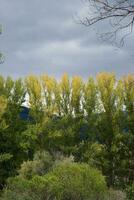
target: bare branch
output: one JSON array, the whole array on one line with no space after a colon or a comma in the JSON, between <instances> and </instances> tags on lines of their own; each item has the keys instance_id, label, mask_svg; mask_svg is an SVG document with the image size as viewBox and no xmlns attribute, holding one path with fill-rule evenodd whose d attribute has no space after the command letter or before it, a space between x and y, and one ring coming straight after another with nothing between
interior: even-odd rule
<instances>
[{"instance_id":1,"label":"bare branch","mask_svg":"<svg viewBox=\"0 0 134 200\"><path fill-rule=\"evenodd\" d=\"M108 20L109 20L109 24L111 28L111 30L101 34L101 38L107 40L108 40L112 43L115 43L117 38L117 34L120 35L121 33L121 38L119 42L120 46L122 46L124 45L124 41L127 36L132 33L133 29L134 21L134 1L132 0L86 0L86 1L88 4L90 12L87 16L80 19L80 23L88 27L98 23L104 22Z\"/></svg>"}]
</instances>

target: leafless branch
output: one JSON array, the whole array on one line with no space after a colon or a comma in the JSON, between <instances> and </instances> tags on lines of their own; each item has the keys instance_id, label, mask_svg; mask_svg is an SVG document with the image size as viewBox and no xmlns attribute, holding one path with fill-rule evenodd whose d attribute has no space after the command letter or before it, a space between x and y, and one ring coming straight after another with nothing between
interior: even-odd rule
<instances>
[{"instance_id":1,"label":"leafless branch","mask_svg":"<svg viewBox=\"0 0 134 200\"><path fill-rule=\"evenodd\" d=\"M111 30L101 34L101 38L105 40L109 40L110 42L115 43L117 38L117 33L121 37L119 42L120 46L123 46L124 45L124 41L127 36L132 33L133 29L134 21L134 1L132 0L85 0L88 4L90 12L88 15L80 19L80 23L88 27L101 22L108 21L111 28Z\"/></svg>"}]
</instances>

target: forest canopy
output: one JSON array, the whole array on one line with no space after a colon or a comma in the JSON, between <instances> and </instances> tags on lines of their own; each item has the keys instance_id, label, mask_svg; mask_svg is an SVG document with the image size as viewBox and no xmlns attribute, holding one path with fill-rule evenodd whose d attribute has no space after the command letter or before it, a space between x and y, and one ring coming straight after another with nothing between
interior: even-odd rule
<instances>
[{"instance_id":1,"label":"forest canopy","mask_svg":"<svg viewBox=\"0 0 134 200\"><path fill-rule=\"evenodd\" d=\"M7 178L17 176L18 172L24 176L33 178L37 175L41 176L49 171L51 167L56 165L62 160L61 157L68 157L72 156L74 163L78 164L78 170L82 170L80 163L85 164L85 168L88 172L87 166L98 169L106 179L107 186L117 188L124 189L127 185L131 186L134 180L134 101L134 74L129 74L117 80L115 73L104 73L97 74L96 78L90 77L87 81L83 81L81 77L75 76L71 78L65 73L58 82L54 77L46 75L39 76L31 75L23 79L19 79L15 80L10 77L5 78L0 75L0 166L0 184L1 190L9 182ZM9 187L13 184L18 184L25 180L21 178L17 179L13 178ZM45 155L45 159L38 155L38 159L34 157L39 152L45 151L49 153ZM57 181L57 177L62 176L53 172L50 176L54 176L54 180L53 185ZM50 179L49 174L46 178L41 180L43 184ZM28 188L28 184L35 184L26 180L25 184Z\"/></svg>"}]
</instances>

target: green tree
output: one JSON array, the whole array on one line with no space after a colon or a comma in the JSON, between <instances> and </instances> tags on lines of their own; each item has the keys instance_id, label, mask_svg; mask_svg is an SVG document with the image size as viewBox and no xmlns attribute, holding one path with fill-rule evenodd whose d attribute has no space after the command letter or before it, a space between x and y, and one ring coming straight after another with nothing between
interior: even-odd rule
<instances>
[{"instance_id":1,"label":"green tree","mask_svg":"<svg viewBox=\"0 0 134 200\"><path fill-rule=\"evenodd\" d=\"M25 90L22 82L20 79L15 81L14 81L10 78L5 79L1 76L0 80L1 108L1 115L0 122L1 126L0 131L0 151L4 156L1 157L2 161L0 164L0 180L1 188L5 182L6 178L15 174L17 169L20 165L23 160L27 157L27 153L23 151L20 145L20 143L22 138L21 134L23 130L25 130L26 126L25 122L21 120L20 115L21 109L21 105L24 100L24 96Z\"/></svg>"}]
</instances>

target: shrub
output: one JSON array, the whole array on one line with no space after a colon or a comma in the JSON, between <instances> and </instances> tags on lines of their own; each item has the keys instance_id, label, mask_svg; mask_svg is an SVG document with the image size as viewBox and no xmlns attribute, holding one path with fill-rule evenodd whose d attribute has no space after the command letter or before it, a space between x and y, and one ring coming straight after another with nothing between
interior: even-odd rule
<instances>
[{"instance_id":1,"label":"shrub","mask_svg":"<svg viewBox=\"0 0 134 200\"><path fill-rule=\"evenodd\" d=\"M62 199L65 200L91 200L104 200L106 193L107 189L104 177L103 177L99 171L93 168L89 167L89 165L85 164L72 163L67 161L60 164L55 168L54 169L52 173L53 174L57 177L62 184L63 188L63 195Z\"/></svg>"},{"instance_id":2,"label":"shrub","mask_svg":"<svg viewBox=\"0 0 134 200\"><path fill-rule=\"evenodd\" d=\"M44 176L36 176L34 177L30 180L23 179L22 177L18 177L10 179L8 182L8 188L4 190L4 193L0 200L51 200L58 200L62 199L60 197L62 193L61 190L61 186L56 177L51 175L48 175Z\"/></svg>"},{"instance_id":3,"label":"shrub","mask_svg":"<svg viewBox=\"0 0 134 200\"><path fill-rule=\"evenodd\" d=\"M46 174L50 168L51 168L53 164L53 160L51 155L48 152L44 151L42 152L37 152L34 157L33 161L22 162L24 163L21 165L21 169L19 171L20 176L24 177L22 178L30 179L35 175L41 175L39 176Z\"/></svg>"},{"instance_id":4,"label":"shrub","mask_svg":"<svg viewBox=\"0 0 134 200\"><path fill-rule=\"evenodd\" d=\"M90 167L86 164L80 164L71 162L67 159L62 162L57 163L57 165L49 172L45 175L41 176L38 175L34 176L30 179L25 178L21 176L9 179L7 189L5 189L3 196L1 200L53 200L104 200L106 196L107 189L104 177L103 177L99 171Z\"/></svg>"},{"instance_id":5,"label":"shrub","mask_svg":"<svg viewBox=\"0 0 134 200\"><path fill-rule=\"evenodd\" d=\"M7 186L8 184L7 188L4 189L2 197L1 196L0 200L34 200L35 198L35 194L31 193L29 189L30 187L29 181L26 180L19 177L15 177L17 178L9 178L8 181Z\"/></svg>"},{"instance_id":6,"label":"shrub","mask_svg":"<svg viewBox=\"0 0 134 200\"><path fill-rule=\"evenodd\" d=\"M126 190L127 200L134 200L134 182L131 187L130 185Z\"/></svg>"}]
</instances>

